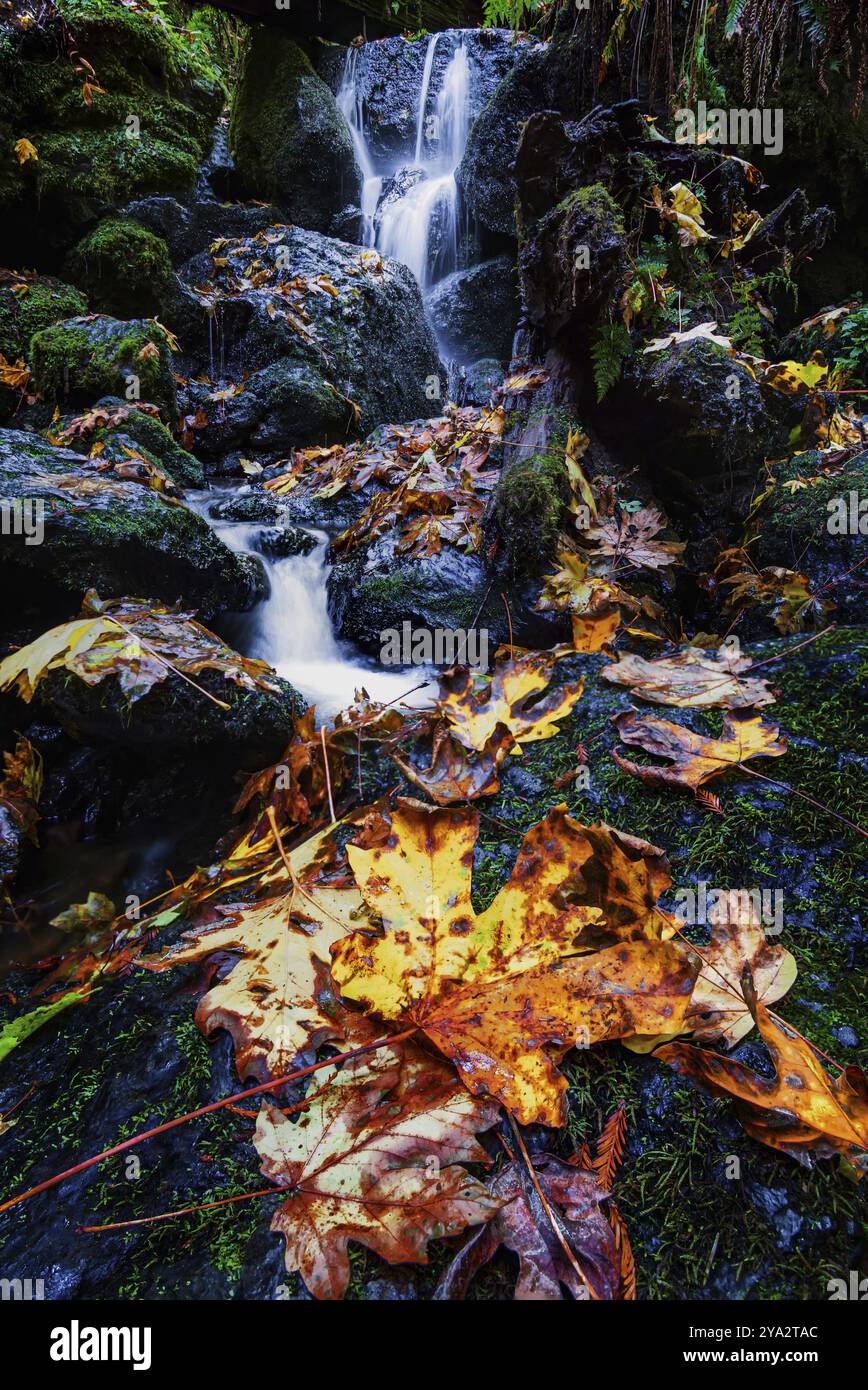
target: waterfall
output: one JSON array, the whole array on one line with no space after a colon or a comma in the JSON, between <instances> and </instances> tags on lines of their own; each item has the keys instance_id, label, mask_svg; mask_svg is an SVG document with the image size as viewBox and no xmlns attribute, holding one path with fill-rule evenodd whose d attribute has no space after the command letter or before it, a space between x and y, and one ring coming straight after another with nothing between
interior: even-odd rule
<instances>
[{"instance_id":1,"label":"waterfall","mask_svg":"<svg viewBox=\"0 0 868 1390\"><path fill-rule=\"evenodd\" d=\"M348 52L341 85L336 98L337 104L348 125L356 159L362 176L362 243L368 246L374 246L374 215L379 198L383 180L375 171L364 131L363 103L358 91L357 72L359 49L351 48Z\"/></svg>"},{"instance_id":2,"label":"waterfall","mask_svg":"<svg viewBox=\"0 0 868 1390\"><path fill-rule=\"evenodd\" d=\"M468 56L460 30L431 112L431 89L440 32L429 36L421 78L412 161L389 170L377 170L365 132L364 105L359 93L359 48L348 51L337 102L348 123L363 181L363 241L409 267L424 290L460 265L459 191L455 175L465 150L470 122L470 82Z\"/></svg>"},{"instance_id":3,"label":"waterfall","mask_svg":"<svg viewBox=\"0 0 868 1390\"><path fill-rule=\"evenodd\" d=\"M328 608L327 581L327 553L329 538L323 531L308 530L318 543L310 553L274 559L262 552L259 538L268 525L219 519L211 513L222 498L238 496L237 490L230 487L186 494L185 503L207 521L221 540L236 552L254 554L265 570L270 594L251 614L239 616L232 637L243 654L265 660L300 692L309 704L315 705L319 722L352 705L355 692L363 687L372 699L386 704L397 700L425 681L428 686L408 695L406 703L416 708L429 702L437 690L428 667L386 670L367 660L350 645L335 638Z\"/></svg>"}]
</instances>

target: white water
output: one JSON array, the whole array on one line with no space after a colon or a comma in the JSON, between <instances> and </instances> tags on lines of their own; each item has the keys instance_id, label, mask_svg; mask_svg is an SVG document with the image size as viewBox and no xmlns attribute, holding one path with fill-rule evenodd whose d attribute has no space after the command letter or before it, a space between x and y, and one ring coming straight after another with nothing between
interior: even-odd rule
<instances>
[{"instance_id":1,"label":"white water","mask_svg":"<svg viewBox=\"0 0 868 1390\"><path fill-rule=\"evenodd\" d=\"M419 91L414 151L399 169L376 169L365 129L363 104L358 83L359 49L349 50L337 102L347 121L363 181L363 241L409 267L423 290L458 267L459 258L459 191L455 175L464 153L469 129L470 90L468 56L460 33L432 107L431 84L440 33L429 37ZM422 174L402 196L377 209L387 178L402 168Z\"/></svg>"},{"instance_id":2,"label":"white water","mask_svg":"<svg viewBox=\"0 0 868 1390\"><path fill-rule=\"evenodd\" d=\"M310 530L319 544L309 554L272 559L259 551L260 524L224 521L209 514L218 500L239 495L235 489L187 494L185 502L207 520L220 539L236 552L255 554L266 570L271 594L243 621L244 654L266 660L280 675L289 681L316 710L319 723L351 705L358 690L364 688L373 701L405 703L415 708L430 702L437 693L430 669L423 667L384 669L366 661L349 643L338 642L334 636L327 602L327 534ZM422 682L426 687L407 694Z\"/></svg>"}]
</instances>

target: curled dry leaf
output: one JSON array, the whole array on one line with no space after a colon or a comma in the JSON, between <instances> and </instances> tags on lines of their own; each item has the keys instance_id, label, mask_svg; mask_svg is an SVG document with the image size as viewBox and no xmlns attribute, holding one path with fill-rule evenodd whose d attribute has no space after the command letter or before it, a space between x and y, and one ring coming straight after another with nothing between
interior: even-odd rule
<instances>
[{"instance_id":1,"label":"curled dry leaf","mask_svg":"<svg viewBox=\"0 0 868 1390\"><path fill-rule=\"evenodd\" d=\"M540 699L534 699L549 685L557 655L533 652L514 655L512 649L502 647L496 655L492 676L480 677L464 666L444 673L436 709L446 720L455 739L466 748L481 751L488 745L498 726L503 725L519 744L549 739L558 733L557 721L570 713L582 694L584 681L567 683Z\"/></svg>"},{"instance_id":2,"label":"curled dry leaf","mask_svg":"<svg viewBox=\"0 0 868 1390\"><path fill-rule=\"evenodd\" d=\"M368 850L350 844L346 849L362 896L384 925L381 936L356 931L333 947L333 975L341 994L389 1020L416 1023L454 1064L468 1089L500 1098L522 1123L563 1124L566 1084L555 1063L578 1040L584 1045L633 1034L653 1034L680 1030L692 986L693 970L677 947L660 939L665 919L661 917L655 940L644 937L647 882L634 894L628 882L616 884L611 920L594 904L603 898L609 866L598 861L587 835L616 836L605 827L581 827L559 807L526 835L510 879L490 907L477 917L471 905L471 868L479 818L471 811L432 809L404 799L392 815L389 841ZM619 943L589 955L588 932ZM634 864L641 879L647 867L635 840L617 837L637 854Z\"/></svg>"},{"instance_id":3,"label":"curled dry leaf","mask_svg":"<svg viewBox=\"0 0 868 1390\"><path fill-rule=\"evenodd\" d=\"M757 912L747 890L731 890L710 908L711 936L709 945L701 947L703 961L687 1013L686 1024L694 1038L705 1041L720 1041L733 1048L752 1028L754 1021L741 983L746 967L750 973L757 998L768 1007L786 994L798 975L796 961L787 949L768 940Z\"/></svg>"},{"instance_id":4,"label":"curled dry leaf","mask_svg":"<svg viewBox=\"0 0 868 1390\"><path fill-rule=\"evenodd\" d=\"M808 1042L790 1029L785 1022L771 1017L761 1002L756 1004L756 1020L775 1067L775 1078L769 1079L733 1059L680 1042L667 1044L654 1054L716 1097L735 1099L738 1117L750 1136L811 1166L814 1158L843 1155L859 1178L868 1170L868 1078L860 1067L849 1066L833 1078L827 1073Z\"/></svg>"},{"instance_id":5,"label":"curled dry leaf","mask_svg":"<svg viewBox=\"0 0 868 1390\"><path fill-rule=\"evenodd\" d=\"M568 551L561 551L557 557L560 568L547 577L536 610L569 612L572 625L574 650L588 653L602 650L610 644L622 620L622 607L626 606L635 613L639 611L640 603L610 580L589 575L589 562L587 558Z\"/></svg>"},{"instance_id":6,"label":"curled dry leaf","mask_svg":"<svg viewBox=\"0 0 868 1390\"><path fill-rule=\"evenodd\" d=\"M41 755L29 740L23 736L18 738L14 752L3 752L3 769L0 778L0 811L5 811L16 825L24 832L33 843L37 843L36 827L39 817L37 806L42 790L43 778L43 763Z\"/></svg>"},{"instance_id":7,"label":"curled dry leaf","mask_svg":"<svg viewBox=\"0 0 868 1390\"><path fill-rule=\"evenodd\" d=\"M722 739L701 736L674 722L634 712L625 712L612 718L622 742L668 761L670 766L635 764L616 751L612 755L618 767L650 786L675 787L695 793L707 781L758 756L779 757L787 751L787 740L779 737L779 726L764 723L761 717L753 715L739 717L726 711L723 717Z\"/></svg>"},{"instance_id":8,"label":"curled dry leaf","mask_svg":"<svg viewBox=\"0 0 868 1390\"><path fill-rule=\"evenodd\" d=\"M286 1269L299 1272L315 1298L342 1298L349 1280L348 1241L360 1242L389 1263L427 1263L427 1240L453 1235L494 1215L503 1202L460 1165L489 1162L475 1135L495 1123L497 1106L470 1097L448 1067L414 1048L399 1045L348 1063L340 1070L330 1067L311 1079L309 1093L321 1092L295 1121L267 1103L260 1112L254 1137L264 1176L290 1191L273 1216L271 1230L284 1235Z\"/></svg>"},{"instance_id":9,"label":"curled dry leaf","mask_svg":"<svg viewBox=\"0 0 868 1390\"><path fill-rule=\"evenodd\" d=\"M499 767L516 744L506 725L498 724L482 748L475 752L465 747L451 735L444 720L435 725L429 767L424 767L393 752L392 759L402 773L440 806L459 801L469 801L483 795L492 795L499 790Z\"/></svg>"},{"instance_id":10,"label":"curled dry leaf","mask_svg":"<svg viewBox=\"0 0 868 1390\"><path fill-rule=\"evenodd\" d=\"M516 1300L562 1300L564 1287L576 1299L588 1298L586 1280L596 1298L610 1300L619 1297L621 1261L616 1236L601 1207L610 1195L594 1173L545 1153L533 1159L536 1177L552 1213L584 1276L584 1281L569 1261L525 1165L515 1159L500 1169L487 1185L491 1194L505 1203L487 1225L472 1234L440 1280L435 1298L446 1300L462 1299L473 1276L504 1246L518 1256L519 1272L514 1294Z\"/></svg>"},{"instance_id":11,"label":"curled dry leaf","mask_svg":"<svg viewBox=\"0 0 868 1390\"><path fill-rule=\"evenodd\" d=\"M139 963L153 972L200 960L218 951L240 952L240 958L228 974L202 997L196 1012L196 1021L206 1035L221 1027L232 1035L239 1075L264 1080L290 1070L301 1052L314 1049L328 1039L343 1033L323 994L323 977L331 946L365 919L364 903L337 858L336 844L329 832L321 832L291 852L288 858L295 877L290 891L257 902L220 908L221 919L186 933L160 956L143 958Z\"/></svg>"},{"instance_id":12,"label":"curled dry leaf","mask_svg":"<svg viewBox=\"0 0 868 1390\"><path fill-rule=\"evenodd\" d=\"M751 660L721 648L713 657L694 648L684 648L673 655L651 661L634 654L622 655L617 662L602 670L603 679L629 687L631 694L653 703L688 708L724 707L729 709L764 705L774 702L774 696L765 679L745 676L751 667Z\"/></svg>"}]
</instances>

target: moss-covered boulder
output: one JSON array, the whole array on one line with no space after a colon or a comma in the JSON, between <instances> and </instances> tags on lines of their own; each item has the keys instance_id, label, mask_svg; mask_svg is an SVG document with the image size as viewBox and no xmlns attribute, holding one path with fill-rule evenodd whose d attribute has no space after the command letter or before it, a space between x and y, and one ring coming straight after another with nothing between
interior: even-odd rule
<instances>
[{"instance_id":1,"label":"moss-covered boulder","mask_svg":"<svg viewBox=\"0 0 868 1390\"><path fill-rule=\"evenodd\" d=\"M131 702L112 677L92 686L64 670L51 673L37 688L37 704L70 734L90 744L113 744L157 755L172 749L187 750L200 745L236 745L247 759L258 761L278 758L292 735L294 717L304 711L305 703L290 683L277 676L269 679L273 689L246 689L209 669L196 675L196 685L209 693L210 698L173 673L140 698ZM216 705L217 699L229 709Z\"/></svg>"},{"instance_id":2,"label":"moss-covered boulder","mask_svg":"<svg viewBox=\"0 0 868 1390\"><path fill-rule=\"evenodd\" d=\"M361 181L349 131L328 86L316 73L305 51L289 36L270 27L258 26L250 37L233 103L230 142L240 179L250 194L276 202L292 220L307 228L327 232L333 217L348 205L360 203Z\"/></svg>"},{"instance_id":3,"label":"moss-covered boulder","mask_svg":"<svg viewBox=\"0 0 868 1390\"><path fill-rule=\"evenodd\" d=\"M0 503L11 516L22 516L22 525L5 535L0 553L0 621L9 627L18 620L20 607L32 596L39 599L40 614L69 606L70 595L77 601L92 586L104 595L141 594L170 603L182 599L208 618L222 611L247 609L263 596L264 578L256 562L234 553L217 538L203 518L141 484L102 475L73 450L55 447L34 433L5 429L0 432Z\"/></svg>"},{"instance_id":4,"label":"moss-covered boulder","mask_svg":"<svg viewBox=\"0 0 868 1390\"><path fill-rule=\"evenodd\" d=\"M546 330L550 337L590 322L620 286L626 259L623 215L605 185L597 183L575 189L538 222L531 233L522 243L519 256L519 274L523 305L531 323Z\"/></svg>"},{"instance_id":5,"label":"moss-covered boulder","mask_svg":"<svg viewBox=\"0 0 868 1390\"><path fill-rule=\"evenodd\" d=\"M71 286L51 277L11 274L0 287L0 352L10 365L20 362L29 365L31 340L34 334L55 323L87 312L87 302L80 292ZM0 384L0 422L8 419L20 403L18 393Z\"/></svg>"},{"instance_id":6,"label":"moss-covered boulder","mask_svg":"<svg viewBox=\"0 0 868 1390\"><path fill-rule=\"evenodd\" d=\"M228 387L215 402L212 388L190 381L183 414L196 418L201 407L208 421L195 436L195 451L210 458L238 448L285 453L290 446L341 439L357 432L369 432L385 421L409 420L430 413L432 383L445 394L446 380L417 282L407 266L330 237L294 226L277 226L247 238L233 239L219 249L226 266L215 268L208 253L192 259L182 272L185 283L209 288L221 317L221 351ZM300 326L298 312L285 314L279 287L292 284L307 320ZM254 287L242 273L254 258L259 265ZM184 349L194 340L183 330ZM200 310L200 320L207 336L207 320Z\"/></svg>"},{"instance_id":7,"label":"moss-covered boulder","mask_svg":"<svg viewBox=\"0 0 868 1390\"><path fill-rule=\"evenodd\" d=\"M800 454L775 466L775 485L757 517L758 536L755 550L750 551L759 567L778 566L806 574L812 593L834 603L836 621L860 622L864 619L866 595L865 569L855 568L868 552L868 453L862 453L846 461L832 474L822 473L823 461L815 451Z\"/></svg>"},{"instance_id":8,"label":"moss-covered boulder","mask_svg":"<svg viewBox=\"0 0 868 1390\"><path fill-rule=\"evenodd\" d=\"M545 102L541 100L545 69L545 55L537 45L520 51L512 68L502 80L472 125L464 155L456 176L467 206L486 233L500 236L515 236L514 186L510 170L523 122Z\"/></svg>"},{"instance_id":9,"label":"moss-covered boulder","mask_svg":"<svg viewBox=\"0 0 868 1390\"><path fill-rule=\"evenodd\" d=\"M612 408L626 412L626 423L632 426L644 449L654 448L659 464L651 463L655 474L678 471L686 476L721 473L733 469L745 475L786 445L787 431L778 420L753 377L718 344L704 339L674 345L656 353L643 352L629 359L624 371L627 389L612 394Z\"/></svg>"},{"instance_id":10,"label":"moss-covered boulder","mask_svg":"<svg viewBox=\"0 0 868 1390\"><path fill-rule=\"evenodd\" d=\"M100 463L122 464L128 462L131 456L139 456L161 469L176 486L199 488L205 483L201 461L179 445L162 422L150 413L115 397L106 397L84 416L67 416L53 424L49 432L51 442L59 443L84 454L98 454Z\"/></svg>"},{"instance_id":11,"label":"moss-covered boulder","mask_svg":"<svg viewBox=\"0 0 868 1390\"><path fill-rule=\"evenodd\" d=\"M22 26L14 13L0 16L0 208L0 251L7 264L32 260L33 246L66 249L95 218L135 197L154 192L181 192L191 189L223 99L217 50L207 25L188 31L185 10L174 0L154 0L146 7L129 7L111 0L60 0L38 25ZM37 156L19 165L13 146L27 138ZM91 69L80 70L83 58Z\"/></svg>"},{"instance_id":12,"label":"moss-covered boulder","mask_svg":"<svg viewBox=\"0 0 868 1390\"><path fill-rule=\"evenodd\" d=\"M86 292L93 309L123 319L128 318L160 316L168 302L173 276L168 250L164 241L139 223L129 218L108 218L88 233L67 257L64 271L69 279Z\"/></svg>"},{"instance_id":13,"label":"moss-covered boulder","mask_svg":"<svg viewBox=\"0 0 868 1390\"><path fill-rule=\"evenodd\" d=\"M168 335L157 322L141 319L122 321L101 314L66 320L35 334L31 349L31 367L36 387L42 395L60 404L88 406L107 394L156 404L166 422L174 422L177 413L173 357Z\"/></svg>"}]
</instances>

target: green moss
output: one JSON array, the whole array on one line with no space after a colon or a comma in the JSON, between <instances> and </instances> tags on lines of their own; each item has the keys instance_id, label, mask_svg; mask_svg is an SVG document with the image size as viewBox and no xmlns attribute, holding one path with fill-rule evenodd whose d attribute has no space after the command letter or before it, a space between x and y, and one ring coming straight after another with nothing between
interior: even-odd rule
<instances>
[{"instance_id":1,"label":"green moss","mask_svg":"<svg viewBox=\"0 0 868 1390\"><path fill-rule=\"evenodd\" d=\"M359 197L359 177L349 132L329 88L316 73L308 56L291 36L278 32L272 27L258 26L252 31L232 105L230 143L241 179L255 196L276 202L299 224L326 232L333 214Z\"/></svg>"},{"instance_id":2,"label":"green moss","mask_svg":"<svg viewBox=\"0 0 868 1390\"><path fill-rule=\"evenodd\" d=\"M82 240L67 259L65 270L70 279L86 291L95 309L122 318L155 316L162 312L173 274L167 247L163 240L137 222L124 218L110 218L101 223Z\"/></svg>"},{"instance_id":3,"label":"green moss","mask_svg":"<svg viewBox=\"0 0 868 1390\"><path fill-rule=\"evenodd\" d=\"M775 467L776 488L763 509L761 520L762 544L765 550L782 541L797 555L810 543L828 539L829 502L834 498L845 497L853 489L862 500L868 498L868 453L862 453L846 461L841 471L826 477L820 477L821 457L814 450L797 455ZM802 478L819 478L792 492L783 485Z\"/></svg>"},{"instance_id":4,"label":"green moss","mask_svg":"<svg viewBox=\"0 0 868 1390\"><path fill-rule=\"evenodd\" d=\"M30 360L30 343L34 334L56 322L87 313L87 302L78 290L62 281L44 277L35 277L21 281L23 291L16 293L9 284L0 287L0 350L9 362L19 359Z\"/></svg>"},{"instance_id":5,"label":"green moss","mask_svg":"<svg viewBox=\"0 0 868 1390\"><path fill-rule=\"evenodd\" d=\"M32 369L37 389L50 399L88 405L105 395L125 396L132 377L138 378L140 399L159 405L165 419L174 420L176 412L173 358L166 332L155 322L144 320L122 321L100 317L95 319L75 318L50 327L35 335L32 342Z\"/></svg>"},{"instance_id":6,"label":"green moss","mask_svg":"<svg viewBox=\"0 0 868 1390\"><path fill-rule=\"evenodd\" d=\"M578 211L595 222L606 225L619 235L624 235L624 225L622 211L606 187L600 183L583 186L567 195L558 206L556 213L569 215Z\"/></svg>"},{"instance_id":7,"label":"green moss","mask_svg":"<svg viewBox=\"0 0 868 1390\"><path fill-rule=\"evenodd\" d=\"M561 521L569 493L564 451L562 445L512 463L502 474L497 487L494 503L494 519L510 573L515 576L539 574L551 557L561 530Z\"/></svg>"}]
</instances>

